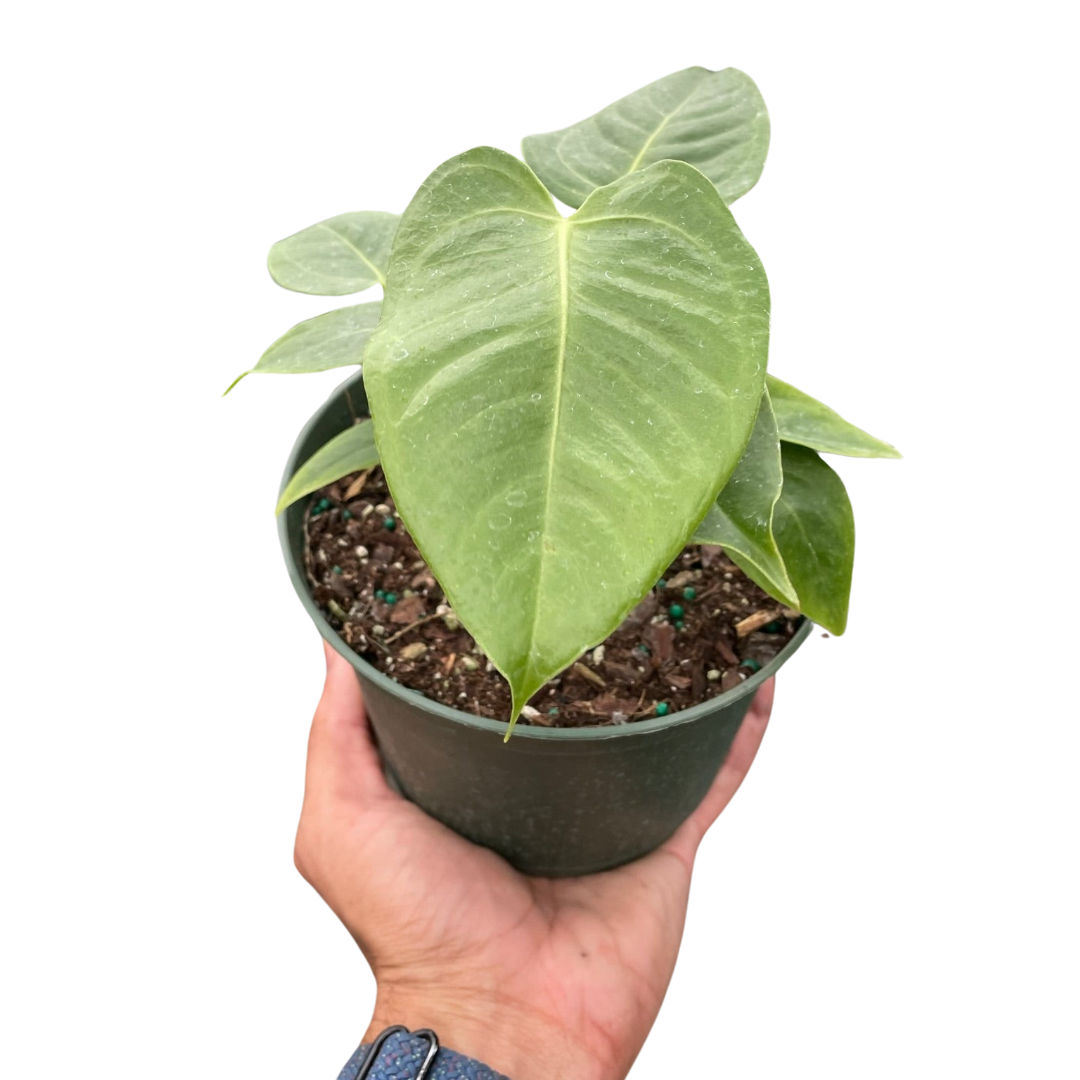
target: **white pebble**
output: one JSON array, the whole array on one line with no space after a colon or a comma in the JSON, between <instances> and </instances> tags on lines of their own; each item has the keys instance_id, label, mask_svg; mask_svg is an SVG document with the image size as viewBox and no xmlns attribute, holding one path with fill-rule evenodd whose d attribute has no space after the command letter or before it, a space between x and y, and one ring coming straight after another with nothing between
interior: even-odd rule
<instances>
[{"instance_id":1,"label":"white pebble","mask_svg":"<svg viewBox=\"0 0 1080 1080\"><path fill-rule=\"evenodd\" d=\"M706 676L709 681L715 681L721 678L721 672L716 669L712 669L708 671Z\"/></svg>"},{"instance_id":2,"label":"white pebble","mask_svg":"<svg viewBox=\"0 0 1080 1080\"><path fill-rule=\"evenodd\" d=\"M594 649L592 653L592 661L594 665L598 665L603 662L605 654L605 647L601 644Z\"/></svg>"},{"instance_id":3,"label":"white pebble","mask_svg":"<svg viewBox=\"0 0 1080 1080\"><path fill-rule=\"evenodd\" d=\"M366 546L360 545L355 548L355 554L358 559L366 559L370 553Z\"/></svg>"},{"instance_id":4,"label":"white pebble","mask_svg":"<svg viewBox=\"0 0 1080 1080\"><path fill-rule=\"evenodd\" d=\"M530 720L536 720L540 715L539 711L533 707L527 705L522 708L521 712L523 716Z\"/></svg>"},{"instance_id":5,"label":"white pebble","mask_svg":"<svg viewBox=\"0 0 1080 1080\"><path fill-rule=\"evenodd\" d=\"M401 572L404 568L403 563L402 564L400 561L392 563L392 567L397 570Z\"/></svg>"},{"instance_id":6,"label":"white pebble","mask_svg":"<svg viewBox=\"0 0 1080 1080\"><path fill-rule=\"evenodd\" d=\"M362 509L360 514L361 518L365 518L369 516L374 511L374 507L370 504L365 504Z\"/></svg>"},{"instance_id":7,"label":"white pebble","mask_svg":"<svg viewBox=\"0 0 1080 1080\"><path fill-rule=\"evenodd\" d=\"M390 514L390 507L385 504L379 504L374 507L376 512L383 516L386 516Z\"/></svg>"},{"instance_id":8,"label":"white pebble","mask_svg":"<svg viewBox=\"0 0 1080 1080\"><path fill-rule=\"evenodd\" d=\"M383 637L386 632L385 626L377 624L372 627L372 634L377 637Z\"/></svg>"}]
</instances>

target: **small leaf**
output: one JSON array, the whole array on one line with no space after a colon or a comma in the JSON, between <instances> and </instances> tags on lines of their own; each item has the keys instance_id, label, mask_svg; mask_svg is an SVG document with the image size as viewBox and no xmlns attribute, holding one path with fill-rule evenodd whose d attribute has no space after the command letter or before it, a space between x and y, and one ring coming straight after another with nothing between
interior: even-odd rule
<instances>
[{"instance_id":1,"label":"small leaf","mask_svg":"<svg viewBox=\"0 0 1080 1080\"><path fill-rule=\"evenodd\" d=\"M268 267L273 280L285 288L298 292L317 295L344 295L361 291L373 285L385 283L385 272L393 239L400 219L398 215L381 212L355 212L339 215L309 227L273 245L268 256Z\"/></svg>"},{"instance_id":2,"label":"small leaf","mask_svg":"<svg viewBox=\"0 0 1080 1080\"><path fill-rule=\"evenodd\" d=\"M771 595L791 608L798 608L796 591L789 578L773 534L774 508L781 494L783 479L780 445L775 417L766 391L763 396L759 413L746 450L713 507L694 533L693 543L718 544L760 586Z\"/></svg>"},{"instance_id":3,"label":"small leaf","mask_svg":"<svg viewBox=\"0 0 1080 1080\"><path fill-rule=\"evenodd\" d=\"M317 372L361 363L365 344L378 323L382 302L374 302L342 308L299 323L276 341L266 350L255 367L237 378L224 393L228 394L246 375L254 373L289 374Z\"/></svg>"},{"instance_id":4,"label":"small leaf","mask_svg":"<svg viewBox=\"0 0 1080 1080\"><path fill-rule=\"evenodd\" d=\"M355 471L370 468L379 462L378 453L375 444L371 419L366 419L352 426L329 441L304 462L289 481L280 496L275 513L279 514L287 507L300 498Z\"/></svg>"},{"instance_id":5,"label":"small leaf","mask_svg":"<svg viewBox=\"0 0 1080 1080\"><path fill-rule=\"evenodd\" d=\"M714 183L725 202L729 204L751 189L761 175L769 143L770 127L766 106L753 80L733 67L714 72L695 66L667 76L623 98L589 118L559 131L526 137L521 144L525 160L554 195L569 206L578 207L592 190L663 159L683 160L696 167Z\"/></svg>"},{"instance_id":6,"label":"small leaf","mask_svg":"<svg viewBox=\"0 0 1080 1080\"><path fill-rule=\"evenodd\" d=\"M855 533L852 509L844 485L838 476L813 450L794 444L782 443L783 487L774 512L774 534L790 579L798 594L800 611L838 636L846 627L854 553Z\"/></svg>"},{"instance_id":7,"label":"small leaf","mask_svg":"<svg viewBox=\"0 0 1080 1080\"><path fill-rule=\"evenodd\" d=\"M402 218L391 259L382 319L365 352L365 382L382 460L397 509L460 619L512 686L513 720L537 688L614 630L675 557L734 469L750 436L763 388L768 339L769 289L759 260L708 179L684 162L663 161L593 193L575 215L563 219L537 178L520 161L498 150L480 147L445 163L425 181Z\"/></svg>"},{"instance_id":8,"label":"small leaf","mask_svg":"<svg viewBox=\"0 0 1080 1080\"><path fill-rule=\"evenodd\" d=\"M780 437L783 441L799 444L821 452L861 458L900 458L901 454L893 447L849 423L828 407L790 385L769 375L767 382L779 428Z\"/></svg>"}]
</instances>

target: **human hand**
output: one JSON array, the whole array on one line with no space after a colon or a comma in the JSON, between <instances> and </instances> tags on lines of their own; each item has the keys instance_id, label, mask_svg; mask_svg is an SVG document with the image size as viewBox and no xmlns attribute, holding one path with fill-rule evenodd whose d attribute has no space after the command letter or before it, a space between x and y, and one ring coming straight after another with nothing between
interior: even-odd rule
<instances>
[{"instance_id":1,"label":"human hand","mask_svg":"<svg viewBox=\"0 0 1080 1080\"><path fill-rule=\"evenodd\" d=\"M435 1030L447 1047L479 1060L514 1080L620 1080L626 1076L657 1015L673 971L685 919L693 861L700 840L738 788L760 745L772 706L773 680L758 691L726 761L702 803L670 840L652 854L613 871L570 879L532 878L519 873L499 856L458 836L388 788L365 715L360 689L351 665L326 646L327 677L310 735L304 800L295 849L296 866L348 928L368 960L378 984L374 1014L364 1042L392 1023Z\"/></svg>"}]
</instances>

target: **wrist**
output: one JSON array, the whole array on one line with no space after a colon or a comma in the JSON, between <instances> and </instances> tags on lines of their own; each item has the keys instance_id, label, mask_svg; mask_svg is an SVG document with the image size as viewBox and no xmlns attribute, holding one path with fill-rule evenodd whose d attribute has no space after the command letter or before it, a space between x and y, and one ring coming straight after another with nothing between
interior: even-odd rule
<instances>
[{"instance_id":1,"label":"wrist","mask_svg":"<svg viewBox=\"0 0 1080 1080\"><path fill-rule=\"evenodd\" d=\"M445 994L379 984L373 1017L362 1041L368 1044L389 1026L402 1025L412 1030L429 1028L435 1031L442 1046L480 1062L511 1080L548 1080L559 1075L578 1080L623 1080L625 1071L612 1071L596 1054L574 1040L561 1025L511 1002L479 998L458 989Z\"/></svg>"}]
</instances>

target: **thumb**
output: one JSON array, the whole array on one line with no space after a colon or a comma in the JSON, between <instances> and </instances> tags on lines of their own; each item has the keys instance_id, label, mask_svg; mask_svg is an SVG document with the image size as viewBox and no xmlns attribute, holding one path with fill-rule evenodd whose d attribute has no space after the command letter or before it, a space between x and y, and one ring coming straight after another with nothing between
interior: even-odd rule
<instances>
[{"instance_id":1,"label":"thumb","mask_svg":"<svg viewBox=\"0 0 1080 1080\"><path fill-rule=\"evenodd\" d=\"M368 724L359 682L351 664L324 642L326 676L322 695L315 712L309 738L304 800L366 800L391 794L383 775L380 759Z\"/></svg>"}]
</instances>

